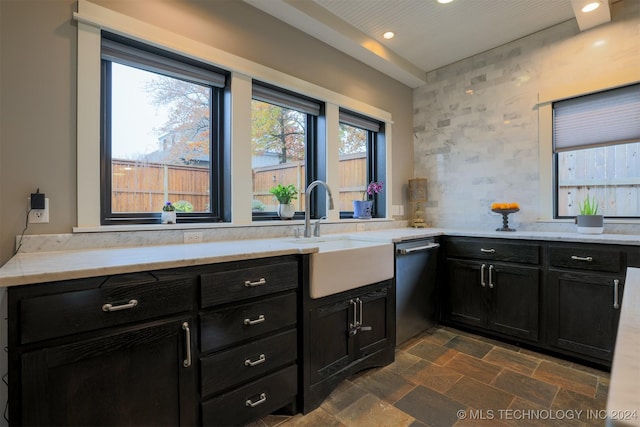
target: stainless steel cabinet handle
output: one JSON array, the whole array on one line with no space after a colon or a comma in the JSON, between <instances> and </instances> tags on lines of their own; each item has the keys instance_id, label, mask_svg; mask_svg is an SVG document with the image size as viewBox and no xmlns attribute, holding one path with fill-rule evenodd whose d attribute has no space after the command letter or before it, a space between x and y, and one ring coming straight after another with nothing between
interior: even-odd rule
<instances>
[{"instance_id":1,"label":"stainless steel cabinet handle","mask_svg":"<svg viewBox=\"0 0 640 427\"><path fill-rule=\"evenodd\" d=\"M265 354L260 354L260 356L254 361L249 360L251 359L245 359L245 366L250 367L256 366L261 364L265 362L266 361L266 357Z\"/></svg>"},{"instance_id":2,"label":"stainless steel cabinet handle","mask_svg":"<svg viewBox=\"0 0 640 427\"><path fill-rule=\"evenodd\" d=\"M364 325L363 324L363 304L362 300L359 299L361 298L357 298L356 300L359 306L359 315L358 326Z\"/></svg>"},{"instance_id":3,"label":"stainless steel cabinet handle","mask_svg":"<svg viewBox=\"0 0 640 427\"><path fill-rule=\"evenodd\" d=\"M482 248L479 250L483 253L495 254L493 253L495 253L495 249L492 248L488 249Z\"/></svg>"},{"instance_id":4,"label":"stainless steel cabinet handle","mask_svg":"<svg viewBox=\"0 0 640 427\"><path fill-rule=\"evenodd\" d=\"M437 243L431 243L426 245L404 249L398 249L398 253L402 255L405 255L414 252L430 249L438 248L441 246Z\"/></svg>"},{"instance_id":5,"label":"stainless steel cabinet handle","mask_svg":"<svg viewBox=\"0 0 640 427\"><path fill-rule=\"evenodd\" d=\"M252 287L261 286L266 284L266 280L265 278L261 278L257 281L245 281L244 286L247 287Z\"/></svg>"},{"instance_id":6,"label":"stainless steel cabinet handle","mask_svg":"<svg viewBox=\"0 0 640 427\"><path fill-rule=\"evenodd\" d=\"M593 261L593 257L590 256L586 257L582 257L574 255L570 257L572 258L570 259L580 261L592 262Z\"/></svg>"},{"instance_id":7,"label":"stainless steel cabinet handle","mask_svg":"<svg viewBox=\"0 0 640 427\"><path fill-rule=\"evenodd\" d=\"M245 318L244 321L244 325L253 325L265 322L266 319L264 315L259 315L256 319L252 320L248 318Z\"/></svg>"},{"instance_id":8,"label":"stainless steel cabinet handle","mask_svg":"<svg viewBox=\"0 0 640 427\"><path fill-rule=\"evenodd\" d=\"M614 281L614 301L613 308L618 309L620 308L619 301L619 281L620 280L616 279Z\"/></svg>"},{"instance_id":9,"label":"stainless steel cabinet handle","mask_svg":"<svg viewBox=\"0 0 640 427\"><path fill-rule=\"evenodd\" d=\"M183 322L182 327L182 328L185 332L186 357L183 361L183 367L187 368L191 366L192 362L191 349L191 340L189 323L187 322Z\"/></svg>"},{"instance_id":10,"label":"stainless steel cabinet handle","mask_svg":"<svg viewBox=\"0 0 640 427\"><path fill-rule=\"evenodd\" d=\"M259 396L259 399L254 402L250 399L247 399L245 403L246 406L252 408L257 406L267 401L267 397L265 393L261 393Z\"/></svg>"},{"instance_id":11,"label":"stainless steel cabinet handle","mask_svg":"<svg viewBox=\"0 0 640 427\"><path fill-rule=\"evenodd\" d=\"M481 267L481 286L484 287L486 286L485 279L484 281L485 274L486 264L482 264Z\"/></svg>"},{"instance_id":12,"label":"stainless steel cabinet handle","mask_svg":"<svg viewBox=\"0 0 640 427\"><path fill-rule=\"evenodd\" d=\"M494 270L494 266L490 264L489 269L488 278L488 282L489 288L493 288L494 286L493 282L492 273Z\"/></svg>"},{"instance_id":13,"label":"stainless steel cabinet handle","mask_svg":"<svg viewBox=\"0 0 640 427\"><path fill-rule=\"evenodd\" d=\"M350 323L350 329L354 329L358 327L359 326L358 319L358 315L357 300L350 299L349 304L353 306L353 323Z\"/></svg>"},{"instance_id":14,"label":"stainless steel cabinet handle","mask_svg":"<svg viewBox=\"0 0 640 427\"><path fill-rule=\"evenodd\" d=\"M129 309L131 309L137 306L138 302L137 300L133 299L128 302L128 303L120 305L115 306L111 304L105 304L102 306L102 310L106 312L112 312L124 310Z\"/></svg>"}]
</instances>

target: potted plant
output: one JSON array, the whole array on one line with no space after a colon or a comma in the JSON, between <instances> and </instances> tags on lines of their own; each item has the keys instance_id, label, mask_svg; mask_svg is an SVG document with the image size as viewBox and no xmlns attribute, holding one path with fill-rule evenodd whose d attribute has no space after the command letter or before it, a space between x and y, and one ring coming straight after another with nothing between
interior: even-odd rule
<instances>
[{"instance_id":1,"label":"potted plant","mask_svg":"<svg viewBox=\"0 0 640 427\"><path fill-rule=\"evenodd\" d=\"M377 182L371 181L368 185L366 189L362 193L362 200L354 200L353 203L354 212L353 217L360 219L371 219L372 215L373 201L369 199L383 190L383 182Z\"/></svg>"},{"instance_id":2,"label":"potted plant","mask_svg":"<svg viewBox=\"0 0 640 427\"><path fill-rule=\"evenodd\" d=\"M177 219L176 214L176 207L170 202L168 200L162 208L161 219L161 223L166 224L175 224Z\"/></svg>"},{"instance_id":3,"label":"potted plant","mask_svg":"<svg viewBox=\"0 0 640 427\"><path fill-rule=\"evenodd\" d=\"M298 192L295 186L291 184L284 186L281 183L276 186L271 188L269 192L276 198L279 203L277 210L279 217L286 220L293 218L295 214L295 207L290 201L297 199Z\"/></svg>"},{"instance_id":4,"label":"potted plant","mask_svg":"<svg viewBox=\"0 0 640 427\"><path fill-rule=\"evenodd\" d=\"M576 216L576 221L578 233L593 234L599 234L603 233L603 215L598 215L598 203L595 197L590 198L588 194L583 202L579 204L580 214Z\"/></svg>"}]
</instances>

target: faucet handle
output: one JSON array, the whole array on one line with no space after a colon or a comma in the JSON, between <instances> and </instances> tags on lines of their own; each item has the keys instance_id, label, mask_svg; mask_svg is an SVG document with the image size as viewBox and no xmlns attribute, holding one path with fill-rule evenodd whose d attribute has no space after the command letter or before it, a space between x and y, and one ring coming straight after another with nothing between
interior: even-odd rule
<instances>
[{"instance_id":1,"label":"faucet handle","mask_svg":"<svg viewBox=\"0 0 640 427\"><path fill-rule=\"evenodd\" d=\"M322 219L326 219L326 216L323 216L316 221L314 228L314 233L313 233L315 237L320 237L320 222Z\"/></svg>"}]
</instances>

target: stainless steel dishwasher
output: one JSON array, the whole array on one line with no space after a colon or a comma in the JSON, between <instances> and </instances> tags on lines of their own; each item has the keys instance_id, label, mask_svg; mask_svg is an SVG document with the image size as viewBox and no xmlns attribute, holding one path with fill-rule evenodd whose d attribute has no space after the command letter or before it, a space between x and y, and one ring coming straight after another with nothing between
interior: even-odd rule
<instances>
[{"instance_id":1,"label":"stainless steel dishwasher","mask_svg":"<svg viewBox=\"0 0 640 427\"><path fill-rule=\"evenodd\" d=\"M433 237L403 242L396 244L395 266L396 290L396 344L400 344L423 331L435 325L436 321L436 284L437 252L439 245Z\"/></svg>"}]
</instances>

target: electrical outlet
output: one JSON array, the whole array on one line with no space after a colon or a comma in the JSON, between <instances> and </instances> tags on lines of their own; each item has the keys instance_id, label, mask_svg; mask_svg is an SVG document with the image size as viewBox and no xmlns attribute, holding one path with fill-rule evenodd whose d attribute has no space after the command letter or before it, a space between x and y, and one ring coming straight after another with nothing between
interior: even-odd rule
<instances>
[{"instance_id":1,"label":"electrical outlet","mask_svg":"<svg viewBox=\"0 0 640 427\"><path fill-rule=\"evenodd\" d=\"M31 209L29 213L28 219L28 223L49 223L49 198L45 198L45 209ZM27 209L30 209L31 201L28 197L28 202Z\"/></svg>"},{"instance_id":2,"label":"electrical outlet","mask_svg":"<svg viewBox=\"0 0 640 427\"><path fill-rule=\"evenodd\" d=\"M203 241L203 233L199 231L187 231L185 232L184 233L184 243L202 243Z\"/></svg>"}]
</instances>

